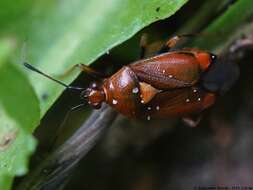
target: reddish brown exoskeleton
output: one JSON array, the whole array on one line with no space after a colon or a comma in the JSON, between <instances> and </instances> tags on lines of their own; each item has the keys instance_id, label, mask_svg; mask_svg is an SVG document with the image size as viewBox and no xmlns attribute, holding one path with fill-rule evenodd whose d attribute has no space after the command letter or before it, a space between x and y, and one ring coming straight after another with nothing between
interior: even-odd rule
<instances>
[{"instance_id":1,"label":"reddish brown exoskeleton","mask_svg":"<svg viewBox=\"0 0 253 190\"><path fill-rule=\"evenodd\" d=\"M198 123L199 119L195 117L201 114L204 110L213 105L218 94L229 89L234 82L238 77L237 68L227 68L217 61L217 56L208 52L194 48L186 48L170 52L170 48L174 46L181 37L177 36L168 41L163 49L165 52L152 57L140 60L123 67L113 75L107 78L102 78L97 81L93 81L89 87L82 91L82 96L87 100L88 104L97 109L100 108L102 103L105 102L122 114L130 118L144 118L148 120L153 118L182 117L189 125L194 126ZM97 72L82 64L74 66L87 73L95 76L99 75ZM40 73L41 72L26 63L27 67ZM194 115L196 121L192 120ZM70 87L64 84L65 87Z\"/></svg>"}]
</instances>

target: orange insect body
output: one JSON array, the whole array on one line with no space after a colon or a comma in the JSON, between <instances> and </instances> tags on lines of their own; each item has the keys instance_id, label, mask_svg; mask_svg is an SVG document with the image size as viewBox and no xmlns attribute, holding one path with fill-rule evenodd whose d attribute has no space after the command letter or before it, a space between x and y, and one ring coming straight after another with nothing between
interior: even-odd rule
<instances>
[{"instance_id":1,"label":"orange insect body","mask_svg":"<svg viewBox=\"0 0 253 190\"><path fill-rule=\"evenodd\" d=\"M105 102L121 113L129 117L139 118L146 117L147 119L154 118L160 118L180 116L186 116L202 112L205 109L211 106L215 101L216 96L215 93L208 92L200 88L198 84L202 74L210 67L214 58L212 54L196 49L185 49L185 50L166 53L146 59L135 62L122 68L112 76L104 80L102 84L98 84L99 90L97 88L93 89L91 87L87 96L91 105L95 107L100 107L101 103ZM94 91L104 94L101 98L94 101L93 95Z\"/></svg>"}]
</instances>

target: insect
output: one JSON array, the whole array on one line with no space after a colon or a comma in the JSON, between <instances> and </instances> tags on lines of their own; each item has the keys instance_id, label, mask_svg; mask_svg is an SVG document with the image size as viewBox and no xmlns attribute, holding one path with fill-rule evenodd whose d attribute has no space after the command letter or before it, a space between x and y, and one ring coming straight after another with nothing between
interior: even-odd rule
<instances>
[{"instance_id":1,"label":"insect","mask_svg":"<svg viewBox=\"0 0 253 190\"><path fill-rule=\"evenodd\" d=\"M200 119L201 113L215 103L218 95L227 91L232 86L239 76L237 67L228 65L220 62L216 55L206 51L194 48L185 48L177 50L171 50L182 37L187 37L191 35L174 36L168 41L157 55L147 58L143 58L137 61L123 67L110 77L102 78L98 72L83 64L74 65L82 71L98 79L93 81L88 88L71 87L43 73L27 63L24 63L26 67L43 75L55 81L68 88L73 88L82 91L81 95L89 105L96 109L100 108L102 103L106 103L122 114L130 118L144 118L148 120L155 118L180 117L190 126L196 126ZM143 54L145 53L145 46L143 45Z\"/></svg>"}]
</instances>

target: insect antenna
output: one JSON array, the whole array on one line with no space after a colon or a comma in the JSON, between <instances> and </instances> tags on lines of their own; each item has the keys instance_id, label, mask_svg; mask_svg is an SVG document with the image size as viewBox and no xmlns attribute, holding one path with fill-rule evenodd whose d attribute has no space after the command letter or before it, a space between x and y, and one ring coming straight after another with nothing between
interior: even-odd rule
<instances>
[{"instance_id":1,"label":"insect antenna","mask_svg":"<svg viewBox=\"0 0 253 190\"><path fill-rule=\"evenodd\" d=\"M59 84L67 88L67 89L80 90L85 90L86 88L79 87L73 86L68 85L50 76L36 68L30 64L26 62L23 62L23 64L26 68L39 74Z\"/></svg>"},{"instance_id":2,"label":"insect antenna","mask_svg":"<svg viewBox=\"0 0 253 190\"><path fill-rule=\"evenodd\" d=\"M81 92L80 97L82 99L86 99L86 101L89 96L90 90L92 89L89 88L87 88Z\"/></svg>"},{"instance_id":3,"label":"insect antenna","mask_svg":"<svg viewBox=\"0 0 253 190\"><path fill-rule=\"evenodd\" d=\"M65 115L63 120L57 128L56 130L56 134L52 141L52 145L49 149L50 152L54 147L57 141L57 140L59 137L60 132L63 128L63 127L66 123L70 116L73 112L78 110L83 107L87 105L87 103L82 103L77 105L73 107L72 107L67 111L66 115Z\"/></svg>"}]
</instances>

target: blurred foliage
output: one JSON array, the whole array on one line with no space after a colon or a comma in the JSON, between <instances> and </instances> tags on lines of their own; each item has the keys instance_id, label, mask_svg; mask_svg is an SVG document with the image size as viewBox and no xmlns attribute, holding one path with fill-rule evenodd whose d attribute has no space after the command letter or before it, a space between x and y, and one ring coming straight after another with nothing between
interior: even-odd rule
<instances>
[{"instance_id":1,"label":"blurred foliage","mask_svg":"<svg viewBox=\"0 0 253 190\"><path fill-rule=\"evenodd\" d=\"M26 173L27 169L27 157L31 155L35 148L35 141L31 134L33 132L34 126L38 125L39 113L39 109L34 105L38 105L38 100L26 76L14 65L9 63L8 58L13 51L13 41L8 39L4 39L0 41L1 58L0 56L0 84L1 88L0 95L0 119L1 123L0 128L0 176L0 189L8 189L11 183L13 175L22 175Z\"/></svg>"},{"instance_id":2,"label":"blurred foliage","mask_svg":"<svg viewBox=\"0 0 253 190\"><path fill-rule=\"evenodd\" d=\"M251 8L252 4L252 1L246 0L240 0L229 6L229 10L227 11L213 22L203 31L203 35L207 36L202 39L194 42L194 44L198 46L199 48L203 48L211 50L217 49L224 44L225 44L228 39L244 24L246 20L250 18L252 16L253 8ZM205 43L208 39L209 43Z\"/></svg>"}]
</instances>

